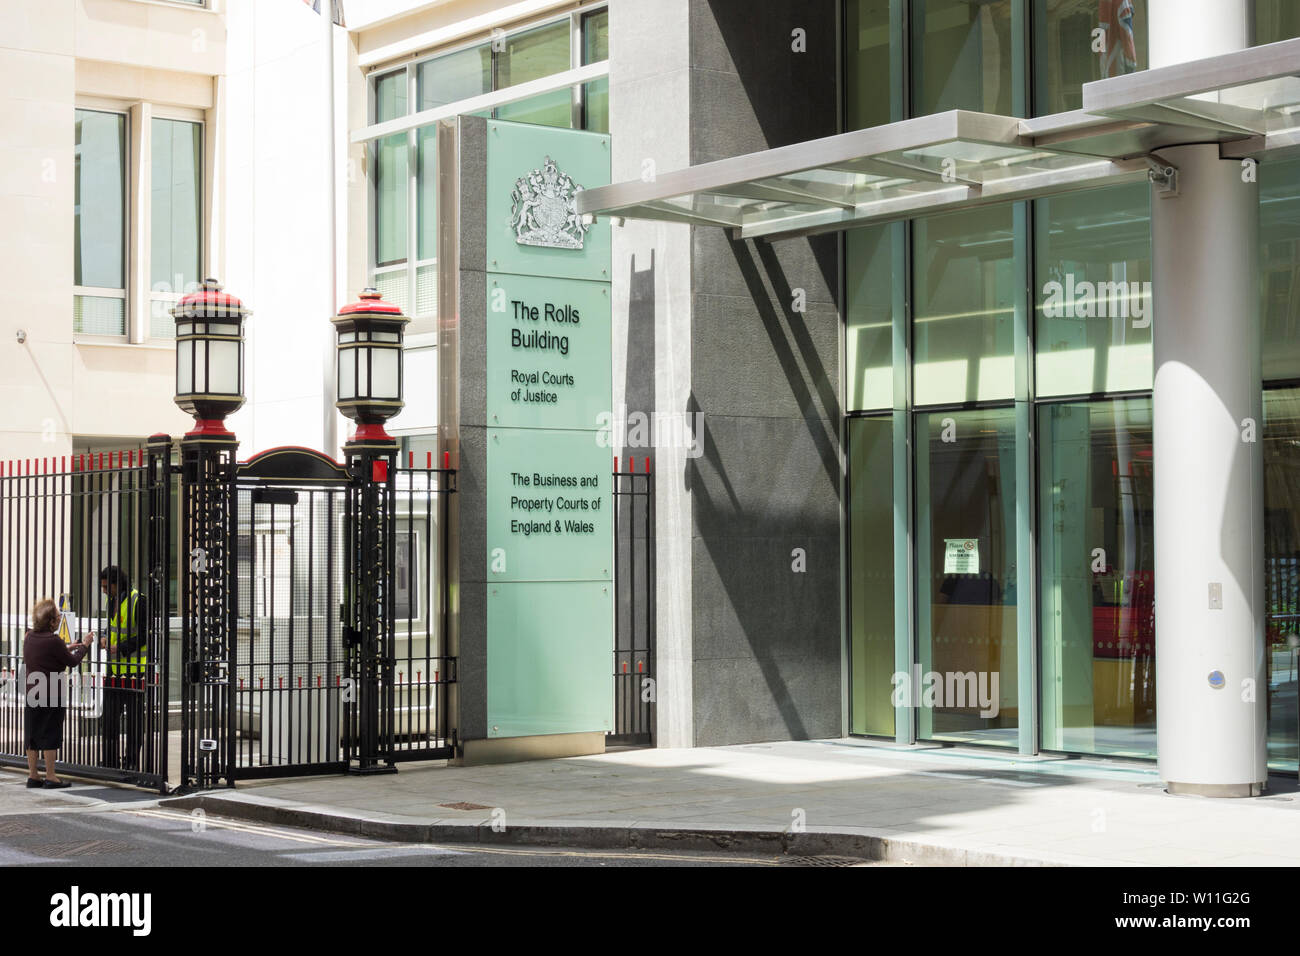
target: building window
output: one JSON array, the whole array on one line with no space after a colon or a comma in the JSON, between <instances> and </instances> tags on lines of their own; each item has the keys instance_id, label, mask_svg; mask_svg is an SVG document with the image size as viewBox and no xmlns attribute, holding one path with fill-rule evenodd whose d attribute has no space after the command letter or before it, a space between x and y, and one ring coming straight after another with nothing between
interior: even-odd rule
<instances>
[{"instance_id":1,"label":"building window","mask_svg":"<svg viewBox=\"0 0 1300 956\"><path fill-rule=\"evenodd\" d=\"M846 267L845 279L847 288L845 361L848 372L847 389L847 408L851 411L890 408L893 404L893 359L892 346L893 306L892 285L897 266L901 271L902 262L896 262L894 238L899 227L892 223L848 230L844 236Z\"/></svg>"},{"instance_id":2,"label":"building window","mask_svg":"<svg viewBox=\"0 0 1300 956\"><path fill-rule=\"evenodd\" d=\"M446 106L608 58L608 11L602 8L580 15L575 14L441 54L374 77L373 119L375 123ZM407 335L433 332L437 309L437 185L436 128L428 126L378 139L372 146L374 211L371 283L390 301L413 318ZM602 79L575 89L543 94L473 115L567 128L577 126L603 132L608 130L608 83ZM414 269L408 253L414 251Z\"/></svg>"},{"instance_id":3,"label":"building window","mask_svg":"<svg viewBox=\"0 0 1300 956\"><path fill-rule=\"evenodd\" d=\"M1268 685L1267 753L1270 769L1297 771L1297 689L1300 672L1300 451L1300 388L1290 387L1265 390L1262 441L1264 484L1264 569L1266 661Z\"/></svg>"},{"instance_id":4,"label":"building window","mask_svg":"<svg viewBox=\"0 0 1300 956\"><path fill-rule=\"evenodd\" d=\"M1300 6L1292 0L1255 0L1254 5L1255 26L1254 37L1256 45L1275 42L1300 36Z\"/></svg>"},{"instance_id":5,"label":"building window","mask_svg":"<svg viewBox=\"0 0 1300 956\"><path fill-rule=\"evenodd\" d=\"M151 234L150 251L151 305L149 333L152 337L175 337L174 321L168 310L187 292L196 288L202 277L202 214L203 192L202 156L202 124L195 122L155 118L151 122Z\"/></svg>"},{"instance_id":6,"label":"building window","mask_svg":"<svg viewBox=\"0 0 1300 956\"><path fill-rule=\"evenodd\" d=\"M1042 405L1039 409L1039 535L1042 747L1049 750L1142 757L1155 756L1155 666L1152 401L1147 397L1127 400Z\"/></svg>"},{"instance_id":7,"label":"building window","mask_svg":"<svg viewBox=\"0 0 1300 956\"><path fill-rule=\"evenodd\" d=\"M1035 114L1043 115L1081 109L1083 84L1096 80L1148 69L1147 0L1098 0L1082 4L1075 0L1035 0Z\"/></svg>"},{"instance_id":8,"label":"building window","mask_svg":"<svg viewBox=\"0 0 1300 956\"><path fill-rule=\"evenodd\" d=\"M893 107L902 79L900 65L892 54L891 7L897 7L902 0L845 0L845 41L846 47L844 87L845 129L849 131L882 125L903 118L900 99L896 116Z\"/></svg>"},{"instance_id":9,"label":"building window","mask_svg":"<svg viewBox=\"0 0 1300 956\"><path fill-rule=\"evenodd\" d=\"M74 331L80 334L126 335L127 157L127 118L125 114L77 109L75 116L74 254Z\"/></svg>"},{"instance_id":10,"label":"building window","mask_svg":"<svg viewBox=\"0 0 1300 956\"><path fill-rule=\"evenodd\" d=\"M1260 213L1260 259L1262 295L1261 312L1263 381L1300 379L1300 161L1262 163L1259 168Z\"/></svg>"},{"instance_id":11,"label":"building window","mask_svg":"<svg viewBox=\"0 0 1300 956\"><path fill-rule=\"evenodd\" d=\"M608 10L602 10L582 16L581 23L582 66L608 59L608 33L609 23ZM609 82L607 77L584 84L582 91L583 112L582 128L591 131L609 133Z\"/></svg>"},{"instance_id":12,"label":"building window","mask_svg":"<svg viewBox=\"0 0 1300 956\"><path fill-rule=\"evenodd\" d=\"M496 55L496 89L503 89L565 71L572 66L570 23L567 20L517 33L505 39L503 50ZM571 90L559 90L498 107L495 116L504 120L567 128L573 126L573 103Z\"/></svg>"},{"instance_id":13,"label":"building window","mask_svg":"<svg viewBox=\"0 0 1300 956\"><path fill-rule=\"evenodd\" d=\"M1013 59L1016 46L1013 42L1013 0L993 0L977 3L966 0L927 0L911 4L912 28L912 115L921 116L956 109L1012 115L1017 105L1013 90Z\"/></svg>"},{"instance_id":14,"label":"building window","mask_svg":"<svg viewBox=\"0 0 1300 956\"><path fill-rule=\"evenodd\" d=\"M1014 255L1013 205L1002 204L918 220L914 224L914 397L916 404L952 404L1009 399L1014 396L1014 306L1020 289Z\"/></svg>"},{"instance_id":15,"label":"building window","mask_svg":"<svg viewBox=\"0 0 1300 956\"><path fill-rule=\"evenodd\" d=\"M846 428L850 461L849 516L850 525L849 590L851 630L850 662L852 695L850 709L851 734L895 736L895 712L892 700L895 659L894 631L893 470L893 434L891 417L849 418Z\"/></svg>"},{"instance_id":16,"label":"building window","mask_svg":"<svg viewBox=\"0 0 1300 956\"><path fill-rule=\"evenodd\" d=\"M174 322L167 310L188 291L193 291L202 277L204 212L203 123L193 120L152 115L151 107L141 103L127 113L92 109L75 110L76 152L74 215L74 334L126 337L132 341L174 337ZM135 277L148 278L148 288L135 288ZM144 195L132 197L132 182L138 182ZM132 225L136 215L144 220Z\"/></svg>"},{"instance_id":17,"label":"building window","mask_svg":"<svg viewBox=\"0 0 1300 956\"><path fill-rule=\"evenodd\" d=\"M1010 407L916 414L915 521L917 634L922 687L937 688L938 697L911 702L917 707L919 737L1016 747L1018 740L1018 700L1016 550L1016 414Z\"/></svg>"},{"instance_id":18,"label":"building window","mask_svg":"<svg viewBox=\"0 0 1300 956\"><path fill-rule=\"evenodd\" d=\"M1150 186L1142 183L1072 193L1036 201L1036 382L1039 396L1082 395L1148 390L1152 387L1152 326L1150 226Z\"/></svg>"}]
</instances>

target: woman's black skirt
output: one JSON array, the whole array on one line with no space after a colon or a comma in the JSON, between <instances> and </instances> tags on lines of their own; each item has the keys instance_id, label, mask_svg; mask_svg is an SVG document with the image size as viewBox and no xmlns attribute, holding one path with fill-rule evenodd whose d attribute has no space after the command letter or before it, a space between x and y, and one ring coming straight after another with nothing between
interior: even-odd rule
<instances>
[{"instance_id":1,"label":"woman's black skirt","mask_svg":"<svg viewBox=\"0 0 1300 956\"><path fill-rule=\"evenodd\" d=\"M62 735L65 713L65 707L35 706L25 704L25 728L26 750L56 750L62 745Z\"/></svg>"}]
</instances>

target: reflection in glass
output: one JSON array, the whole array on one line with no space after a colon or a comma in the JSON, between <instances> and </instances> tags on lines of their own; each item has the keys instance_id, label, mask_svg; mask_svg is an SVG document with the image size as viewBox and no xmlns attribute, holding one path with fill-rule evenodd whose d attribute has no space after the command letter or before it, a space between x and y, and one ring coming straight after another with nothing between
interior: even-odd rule
<instances>
[{"instance_id":1,"label":"reflection in glass","mask_svg":"<svg viewBox=\"0 0 1300 956\"><path fill-rule=\"evenodd\" d=\"M912 114L919 116L956 109L1011 115L1014 107L1013 82L1012 0L988 0L981 2L966 0L912 0Z\"/></svg>"},{"instance_id":2,"label":"reflection in glass","mask_svg":"<svg viewBox=\"0 0 1300 956\"><path fill-rule=\"evenodd\" d=\"M1297 678L1300 650L1300 388L1287 388L1264 391L1264 426L1262 432L1264 487L1266 654L1268 677L1268 760L1271 768L1295 772L1297 768Z\"/></svg>"},{"instance_id":3,"label":"reflection in glass","mask_svg":"<svg viewBox=\"0 0 1300 956\"><path fill-rule=\"evenodd\" d=\"M1083 83L1148 69L1147 0L1034 0L1036 115L1043 115L1081 109Z\"/></svg>"},{"instance_id":4,"label":"reflection in glass","mask_svg":"<svg viewBox=\"0 0 1300 956\"><path fill-rule=\"evenodd\" d=\"M1015 468L1015 411L1006 408L917 414L916 502L917 618L921 689L924 694L928 674L936 674L942 690L929 707L923 695L917 711L919 737L1013 746L1018 742Z\"/></svg>"},{"instance_id":5,"label":"reflection in glass","mask_svg":"<svg viewBox=\"0 0 1300 956\"><path fill-rule=\"evenodd\" d=\"M1254 0L1254 13L1255 19L1254 44L1258 45L1275 42L1300 36L1300 5L1293 0Z\"/></svg>"},{"instance_id":6,"label":"reflection in glass","mask_svg":"<svg viewBox=\"0 0 1300 956\"><path fill-rule=\"evenodd\" d=\"M894 631L893 476L892 453L892 419L888 418L849 418L847 424L850 461L850 513L851 733L890 736L896 734L892 676L895 670Z\"/></svg>"},{"instance_id":7,"label":"reflection in glass","mask_svg":"<svg viewBox=\"0 0 1300 956\"><path fill-rule=\"evenodd\" d=\"M398 133L375 141L375 209L376 265L381 266L405 262L407 253L408 133ZM407 114L407 74L404 69L380 78L375 83L375 122L383 122Z\"/></svg>"},{"instance_id":8,"label":"reflection in glass","mask_svg":"<svg viewBox=\"0 0 1300 956\"><path fill-rule=\"evenodd\" d=\"M1265 381L1300 377L1300 161L1262 163L1258 168L1260 203L1260 261L1262 293L1261 323L1263 377Z\"/></svg>"},{"instance_id":9,"label":"reflection in glass","mask_svg":"<svg viewBox=\"0 0 1300 956\"><path fill-rule=\"evenodd\" d=\"M504 50L497 54L497 89L503 89L570 69L570 33L568 20L564 21L511 35L506 40ZM560 90L499 107L495 110L498 119L567 128L572 126L572 99L569 90Z\"/></svg>"},{"instance_id":10,"label":"reflection in glass","mask_svg":"<svg viewBox=\"0 0 1300 956\"><path fill-rule=\"evenodd\" d=\"M1155 756L1155 663L1151 400L1145 398L1105 402L1048 405L1039 409L1039 525L1042 747L1049 750L1142 757Z\"/></svg>"},{"instance_id":11,"label":"reflection in glass","mask_svg":"<svg viewBox=\"0 0 1300 956\"><path fill-rule=\"evenodd\" d=\"M418 111L432 109L490 92L492 69L490 44L476 46L421 62L417 69Z\"/></svg>"},{"instance_id":12,"label":"reflection in glass","mask_svg":"<svg viewBox=\"0 0 1300 956\"><path fill-rule=\"evenodd\" d=\"M609 15L607 9L584 16L582 20L582 65L608 60L608 31ZM609 85L607 77L583 85L583 128L590 131L609 132Z\"/></svg>"},{"instance_id":13,"label":"reflection in glass","mask_svg":"<svg viewBox=\"0 0 1300 956\"><path fill-rule=\"evenodd\" d=\"M902 73L891 60L890 0L846 0L845 7L846 50L844 87L846 122L846 131L868 128L888 123L894 118L891 114L891 90L899 84Z\"/></svg>"},{"instance_id":14,"label":"reflection in glass","mask_svg":"<svg viewBox=\"0 0 1300 956\"><path fill-rule=\"evenodd\" d=\"M125 193L126 119L124 115L77 109L75 114L74 239L74 284L78 286L112 289L125 289Z\"/></svg>"},{"instance_id":15,"label":"reflection in glass","mask_svg":"<svg viewBox=\"0 0 1300 956\"><path fill-rule=\"evenodd\" d=\"M1070 193L1036 202L1036 368L1038 395L1084 395L1152 388L1152 321L1149 186L1143 183Z\"/></svg>"},{"instance_id":16,"label":"reflection in glass","mask_svg":"<svg viewBox=\"0 0 1300 956\"><path fill-rule=\"evenodd\" d=\"M152 125L151 262L151 280L154 290L181 293L201 278L201 206L203 189L201 166L201 123L154 119Z\"/></svg>"},{"instance_id":17,"label":"reflection in glass","mask_svg":"<svg viewBox=\"0 0 1300 956\"><path fill-rule=\"evenodd\" d=\"M846 340L845 359L848 372L848 411L890 407L892 403L892 323L893 237L898 226L878 225L849 230L845 233L846 279Z\"/></svg>"},{"instance_id":18,"label":"reflection in glass","mask_svg":"<svg viewBox=\"0 0 1300 956\"><path fill-rule=\"evenodd\" d=\"M914 395L916 404L958 403L1007 399L1014 396L1014 306L1017 290L1013 237L1013 205L1001 204L916 221L914 225Z\"/></svg>"}]
</instances>

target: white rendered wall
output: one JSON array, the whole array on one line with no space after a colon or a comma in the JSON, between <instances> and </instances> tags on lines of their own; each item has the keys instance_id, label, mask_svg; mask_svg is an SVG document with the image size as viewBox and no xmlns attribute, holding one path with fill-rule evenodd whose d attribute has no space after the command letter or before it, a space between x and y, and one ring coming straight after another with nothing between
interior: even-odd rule
<instances>
[{"instance_id":1,"label":"white rendered wall","mask_svg":"<svg viewBox=\"0 0 1300 956\"><path fill-rule=\"evenodd\" d=\"M321 16L304 4L245 0L226 0L230 52L224 89L227 122L221 155L225 224L224 287L255 311L247 326L246 405L229 420L240 441L240 458L280 445L303 445L337 456L332 434L333 381L331 376L334 333L329 321L337 303L330 282L331 230L330 195L345 188L346 174L329 168L329 137L336 136L338 157L346 164L346 148L329 121L325 31ZM346 33L335 30L336 60L346 63ZM339 205L336 229L346 231L346 206Z\"/></svg>"}]
</instances>

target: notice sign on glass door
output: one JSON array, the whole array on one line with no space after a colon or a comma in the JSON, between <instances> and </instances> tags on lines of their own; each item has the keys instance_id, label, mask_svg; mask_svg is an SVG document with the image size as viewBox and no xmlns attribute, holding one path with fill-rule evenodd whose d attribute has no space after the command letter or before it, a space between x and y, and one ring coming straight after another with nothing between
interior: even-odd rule
<instances>
[{"instance_id":1,"label":"notice sign on glass door","mask_svg":"<svg viewBox=\"0 0 1300 956\"><path fill-rule=\"evenodd\" d=\"M978 540L974 539L945 539L944 574L979 574Z\"/></svg>"}]
</instances>

